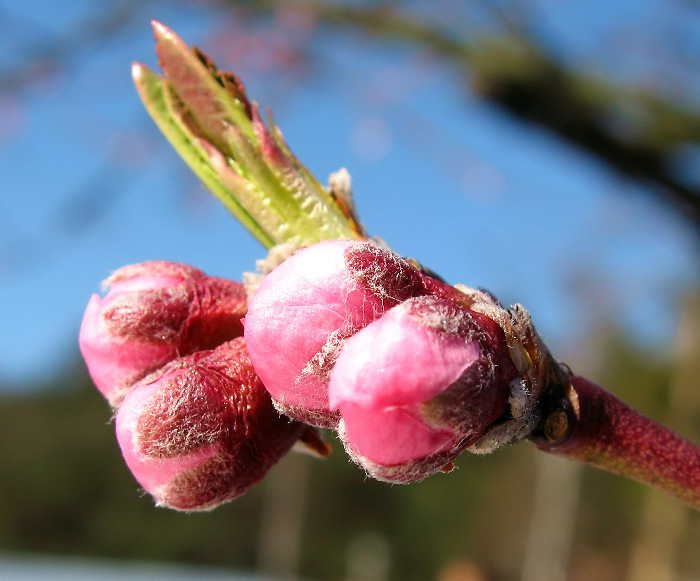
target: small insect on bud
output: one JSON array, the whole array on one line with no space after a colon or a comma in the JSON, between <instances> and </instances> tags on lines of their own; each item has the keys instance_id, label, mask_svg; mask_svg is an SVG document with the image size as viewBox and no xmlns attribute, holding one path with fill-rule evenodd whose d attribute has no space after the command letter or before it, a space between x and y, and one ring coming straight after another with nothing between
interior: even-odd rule
<instances>
[{"instance_id":1,"label":"small insect on bud","mask_svg":"<svg viewBox=\"0 0 700 581\"><path fill-rule=\"evenodd\" d=\"M210 351L201 351L187 357L176 359L136 384L124 399L116 418L117 437L126 463L141 486L152 495L158 505L186 511L208 510L241 495L252 485L259 481L273 464L290 449L302 433L304 426L279 415L251 364L243 338L237 338Z\"/></svg>"},{"instance_id":2,"label":"small insect on bud","mask_svg":"<svg viewBox=\"0 0 700 581\"><path fill-rule=\"evenodd\" d=\"M500 339L494 325L451 300L429 296L409 299L390 310L346 341L331 373L329 388L330 407L343 415L338 431L351 457L373 477L390 482L407 483L420 480L448 466L459 453L478 439L504 412L509 391L508 380L503 371L512 369L506 345Z\"/></svg>"},{"instance_id":3,"label":"small insect on bud","mask_svg":"<svg viewBox=\"0 0 700 581\"><path fill-rule=\"evenodd\" d=\"M220 278L207 276L201 270L182 264L163 261L153 261L122 267L104 282L109 291L103 299L94 294L87 305L81 327L79 341L81 351L91 376L97 387L115 408L132 384L176 357L189 354L202 349L210 349L242 334L242 319L246 309L246 295L242 284Z\"/></svg>"},{"instance_id":4,"label":"small insect on bud","mask_svg":"<svg viewBox=\"0 0 700 581\"><path fill-rule=\"evenodd\" d=\"M331 241L320 243L296 253L265 277L251 300L245 320L245 337L254 365L279 410L293 418L321 427L335 427L340 416L328 408L328 380L339 351L346 339L407 298L425 294L425 289L417 269L396 255L370 242Z\"/></svg>"}]
</instances>

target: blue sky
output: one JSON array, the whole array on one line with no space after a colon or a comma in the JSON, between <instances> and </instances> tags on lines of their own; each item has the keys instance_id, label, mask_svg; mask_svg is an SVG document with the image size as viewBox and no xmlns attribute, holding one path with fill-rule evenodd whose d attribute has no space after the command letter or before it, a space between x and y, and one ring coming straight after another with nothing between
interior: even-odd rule
<instances>
[{"instance_id":1,"label":"blue sky","mask_svg":"<svg viewBox=\"0 0 700 581\"><path fill-rule=\"evenodd\" d=\"M253 98L272 109L293 150L322 179L343 165L351 171L358 210L369 232L382 237L398 252L418 258L449 280L488 288L506 302L521 302L532 311L537 326L559 356L575 355L598 325L613 321L636 339L662 353L673 343L678 298L698 285L698 240L677 216L638 186L629 184L537 129L516 124L469 94L450 69L413 49L387 46L349 34L314 34L308 46L318 57L301 77L262 65L250 54L237 66ZM75 42L64 69L52 70L49 55L16 92L0 86L0 369L0 387L18 387L46 379L77 356L77 332L83 308L103 278L121 265L153 258L189 262L212 274L237 278L262 255L262 249L188 173L145 114L132 87L129 70L132 60L155 64L148 19L156 17L172 27L187 40L223 58L227 53L214 39L236 23L225 23L202 3L153 2L135 10L127 24L93 42ZM644 57L675 22L688 34L700 26L656 2L574 4L534 1L547 17L536 21L537 32L566 60L643 84L657 64ZM16 70L36 50L38 34L48 39L74 38L80 23L107 12L119 4L117 3L0 2L0 71ZM598 59L603 41L626 46L614 33L624 21L630 31L649 29L643 45ZM691 83L686 83L681 98L699 103Z\"/></svg>"}]
</instances>

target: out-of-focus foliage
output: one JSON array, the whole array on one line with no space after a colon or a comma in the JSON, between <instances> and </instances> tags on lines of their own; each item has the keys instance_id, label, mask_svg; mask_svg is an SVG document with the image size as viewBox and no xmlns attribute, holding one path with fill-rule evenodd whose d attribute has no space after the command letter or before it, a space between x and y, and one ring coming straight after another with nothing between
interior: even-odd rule
<instances>
[{"instance_id":1,"label":"out-of-focus foliage","mask_svg":"<svg viewBox=\"0 0 700 581\"><path fill-rule=\"evenodd\" d=\"M211 513L185 515L152 507L150 498L137 494L137 487L119 456L107 407L80 369L66 373L45 390L30 396L3 396L0 400L0 457L4 458L0 482L0 547L4 551L80 555L221 565L239 569L265 568L278 573L293 565L303 577L331 579L361 574L364 562L366 578L451 579L476 567L483 579L520 579L528 543L539 452L522 443L487 457L462 456L457 472L431 478L416 486L391 486L367 479L340 451L324 462L293 453L272 470L267 479L244 497ZM644 531L647 502L662 502L682 517L670 564L680 576L700 576L700 516L655 492L616 476L585 468L574 475L579 490L569 526L572 537L567 579L622 579ZM604 354L599 364L599 377L613 391L654 418L664 418L672 405L675 367L639 351L614 332L596 338ZM280 522L291 531L287 543L299 543L299 554L284 563L269 548ZM694 425L697 439L699 405L667 418L670 426Z\"/></svg>"}]
</instances>

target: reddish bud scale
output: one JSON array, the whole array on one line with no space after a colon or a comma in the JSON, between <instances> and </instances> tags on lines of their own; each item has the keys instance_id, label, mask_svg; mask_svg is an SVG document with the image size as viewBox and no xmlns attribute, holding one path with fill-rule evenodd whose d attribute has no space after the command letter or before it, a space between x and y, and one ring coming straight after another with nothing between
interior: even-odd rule
<instances>
[{"instance_id":1,"label":"reddish bud scale","mask_svg":"<svg viewBox=\"0 0 700 581\"><path fill-rule=\"evenodd\" d=\"M583 378L574 376L571 380L571 391L568 398L572 406L568 417L559 411L550 416L551 429L545 431L553 441L547 441L544 437L535 442L541 450L591 464L595 466L639 481L671 493L695 508L700 510L700 448L692 443L646 417L595 384Z\"/></svg>"},{"instance_id":2,"label":"reddish bud scale","mask_svg":"<svg viewBox=\"0 0 700 581\"><path fill-rule=\"evenodd\" d=\"M238 338L209 351L201 351L187 357L176 359L136 384L125 398L116 417L117 435L126 463L138 481L155 499L157 504L180 510L207 510L238 497L262 478L269 468L286 453L302 433L304 426L280 416L273 407L269 396L253 369L242 338Z\"/></svg>"},{"instance_id":3,"label":"reddish bud scale","mask_svg":"<svg viewBox=\"0 0 700 581\"><path fill-rule=\"evenodd\" d=\"M425 295L428 291L425 286L421 274L407 261L395 254L370 242L361 242L348 245L344 253L345 266L348 272L359 285L366 288L375 296L381 300L384 311L410 298Z\"/></svg>"},{"instance_id":4,"label":"reddish bud scale","mask_svg":"<svg viewBox=\"0 0 700 581\"><path fill-rule=\"evenodd\" d=\"M477 366L465 380L475 384L470 389L448 390L438 396L436 408L441 410L445 417L451 417L451 421L456 421L460 410L479 405L480 398L472 396L479 387L488 385L497 399L496 409L502 409L501 416L492 419L491 425L497 424L501 420L507 420L513 416L508 406L509 384L518 378L519 374L513 363L503 329L495 321L484 314L470 309L471 301L468 296L456 288L435 277L422 273L422 281L431 296L443 298L453 303L468 315L474 326L480 330L482 354Z\"/></svg>"}]
</instances>

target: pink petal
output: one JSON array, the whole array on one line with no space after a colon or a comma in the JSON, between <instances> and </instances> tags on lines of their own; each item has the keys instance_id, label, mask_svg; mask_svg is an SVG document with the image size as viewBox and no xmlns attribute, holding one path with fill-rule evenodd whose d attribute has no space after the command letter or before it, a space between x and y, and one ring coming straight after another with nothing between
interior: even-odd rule
<instances>
[{"instance_id":1,"label":"pink petal","mask_svg":"<svg viewBox=\"0 0 700 581\"><path fill-rule=\"evenodd\" d=\"M448 450L456 443L457 438L451 430L431 428L421 419L417 409L404 408L368 409L354 404L345 404L342 408L344 436L347 443L355 453L375 463L385 465L396 465L427 457L442 451Z\"/></svg>"},{"instance_id":2,"label":"pink petal","mask_svg":"<svg viewBox=\"0 0 700 581\"><path fill-rule=\"evenodd\" d=\"M329 386L329 400L331 409L344 409L345 402L376 409L392 406L411 405L430 400L453 384L480 355L479 345L474 341L468 341L459 336L442 333L422 325L401 306L397 306L347 340L333 369Z\"/></svg>"}]
</instances>

